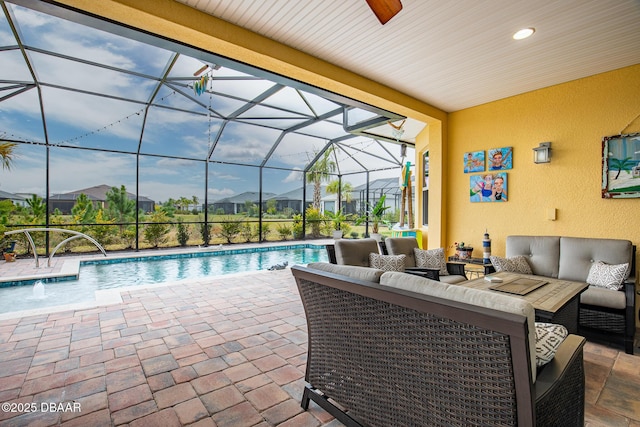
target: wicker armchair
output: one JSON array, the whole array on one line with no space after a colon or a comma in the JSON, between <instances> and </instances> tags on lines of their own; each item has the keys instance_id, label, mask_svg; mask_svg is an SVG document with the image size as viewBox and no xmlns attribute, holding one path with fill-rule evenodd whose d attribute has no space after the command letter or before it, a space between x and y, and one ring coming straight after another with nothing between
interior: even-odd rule
<instances>
[{"instance_id":1,"label":"wicker armchair","mask_svg":"<svg viewBox=\"0 0 640 427\"><path fill-rule=\"evenodd\" d=\"M397 255L403 254L407 256L407 272L418 271L426 273L425 276L433 280L449 283L458 283L462 281L468 280L462 263L448 262L446 265L448 276L441 276L438 268L426 268L416 267L416 261L414 253L414 249L419 248L417 241L414 237L397 237L393 238L388 238L383 242L380 243L382 253L386 254Z\"/></svg>"},{"instance_id":2,"label":"wicker armchair","mask_svg":"<svg viewBox=\"0 0 640 427\"><path fill-rule=\"evenodd\" d=\"M308 352L304 391L301 406L306 410L311 399L347 426L467 426L471 425L584 426L584 389L585 383L582 353L583 337L571 335L562 343L554 359L536 375L531 362L530 323L526 316L393 288L307 267L293 266L292 270L304 305L308 329ZM387 272L382 275L381 281L388 275L413 276ZM434 282L443 287L451 286Z\"/></svg>"}]
</instances>

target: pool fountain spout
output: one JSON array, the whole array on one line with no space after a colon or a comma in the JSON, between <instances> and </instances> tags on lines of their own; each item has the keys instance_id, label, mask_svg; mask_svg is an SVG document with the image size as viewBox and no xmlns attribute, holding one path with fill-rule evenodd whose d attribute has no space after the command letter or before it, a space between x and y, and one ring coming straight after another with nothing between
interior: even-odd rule
<instances>
[{"instance_id":1,"label":"pool fountain spout","mask_svg":"<svg viewBox=\"0 0 640 427\"><path fill-rule=\"evenodd\" d=\"M37 299L42 299L46 298L46 295L44 285L42 281L36 281L34 284L32 292L34 298Z\"/></svg>"}]
</instances>

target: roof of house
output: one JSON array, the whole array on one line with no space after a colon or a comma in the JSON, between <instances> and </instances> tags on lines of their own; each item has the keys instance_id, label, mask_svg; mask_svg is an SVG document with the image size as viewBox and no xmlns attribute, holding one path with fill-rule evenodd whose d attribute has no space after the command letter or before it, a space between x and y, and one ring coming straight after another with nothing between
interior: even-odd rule
<instances>
[{"instance_id":1,"label":"roof of house","mask_svg":"<svg viewBox=\"0 0 640 427\"><path fill-rule=\"evenodd\" d=\"M50 197L50 200L71 201L75 201L80 194L85 194L90 200L101 201L105 201L107 192L114 188L119 188L117 187L104 184L61 194L57 194ZM155 202L154 201L144 196L140 196L139 201ZM135 199L137 195L127 192L129 199Z\"/></svg>"},{"instance_id":2,"label":"roof of house","mask_svg":"<svg viewBox=\"0 0 640 427\"><path fill-rule=\"evenodd\" d=\"M8 199L11 200L25 200L25 198L19 195L12 193L7 192L0 190L0 200L4 200Z\"/></svg>"},{"instance_id":3,"label":"roof of house","mask_svg":"<svg viewBox=\"0 0 640 427\"><path fill-rule=\"evenodd\" d=\"M244 192L239 194L227 197L215 201L212 203L228 203L241 204L247 201L258 203L260 195L260 192ZM275 195L275 193L263 192L263 201Z\"/></svg>"}]
</instances>

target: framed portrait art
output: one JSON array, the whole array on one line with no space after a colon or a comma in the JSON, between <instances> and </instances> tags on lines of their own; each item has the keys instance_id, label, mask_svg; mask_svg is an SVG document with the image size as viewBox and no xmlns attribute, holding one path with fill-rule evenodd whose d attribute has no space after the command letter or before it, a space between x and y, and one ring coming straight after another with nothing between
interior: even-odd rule
<instances>
[{"instance_id":1,"label":"framed portrait art","mask_svg":"<svg viewBox=\"0 0 640 427\"><path fill-rule=\"evenodd\" d=\"M475 175L470 176L470 202L507 202L507 172L488 172L483 174Z\"/></svg>"},{"instance_id":2,"label":"framed portrait art","mask_svg":"<svg viewBox=\"0 0 640 427\"><path fill-rule=\"evenodd\" d=\"M609 136L603 138L602 145L602 198L636 198L640 197L640 133L634 133L632 134Z\"/></svg>"},{"instance_id":3,"label":"framed portrait art","mask_svg":"<svg viewBox=\"0 0 640 427\"><path fill-rule=\"evenodd\" d=\"M487 158L487 162L488 168L486 169L490 171L499 170L503 170L512 169L513 165L513 147L503 147L501 148L496 148L488 150Z\"/></svg>"},{"instance_id":4,"label":"framed portrait art","mask_svg":"<svg viewBox=\"0 0 640 427\"><path fill-rule=\"evenodd\" d=\"M474 152L468 152L464 154L464 173L480 172L484 171L485 167L485 151L476 151Z\"/></svg>"}]
</instances>

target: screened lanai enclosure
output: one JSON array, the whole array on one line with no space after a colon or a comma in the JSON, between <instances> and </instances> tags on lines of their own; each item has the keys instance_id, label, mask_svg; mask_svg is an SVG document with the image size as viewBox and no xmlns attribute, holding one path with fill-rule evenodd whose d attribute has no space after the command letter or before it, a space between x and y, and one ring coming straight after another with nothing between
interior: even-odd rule
<instances>
[{"instance_id":1,"label":"screened lanai enclosure","mask_svg":"<svg viewBox=\"0 0 640 427\"><path fill-rule=\"evenodd\" d=\"M276 240L329 235L331 212L349 213L344 223L363 235L369 231L368 221L354 222L385 195L389 223L395 222L400 211L402 166L413 166L415 137L425 124L221 56L93 17L48 1L0 1L0 137L4 166L0 172L0 208L4 231L30 227L64 227L90 234L108 249L141 248L168 245L205 245L213 243ZM54 243L46 232L39 245L47 251Z\"/></svg>"}]
</instances>

